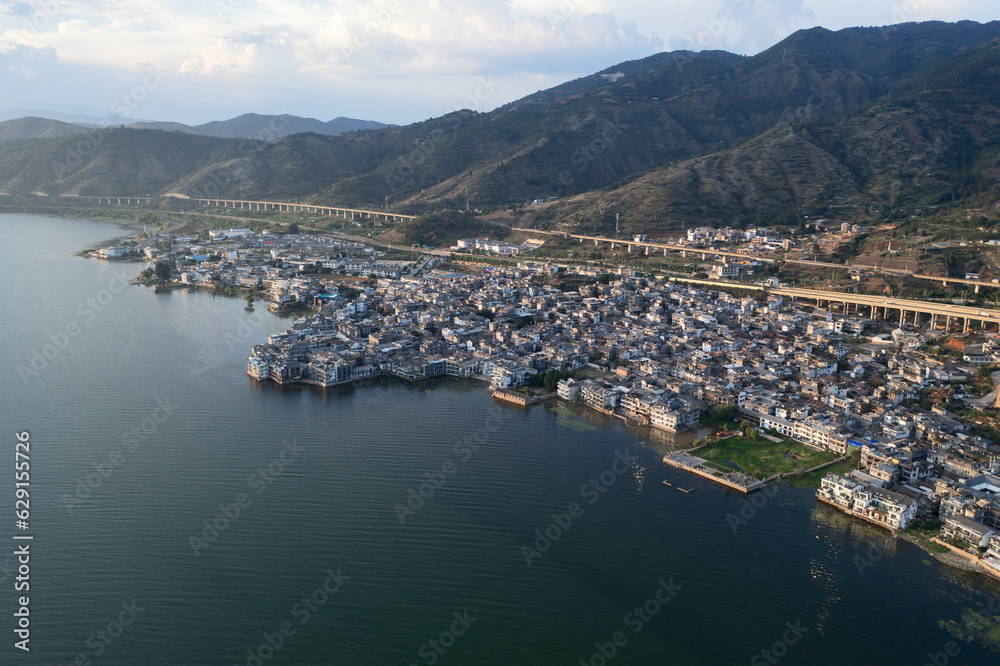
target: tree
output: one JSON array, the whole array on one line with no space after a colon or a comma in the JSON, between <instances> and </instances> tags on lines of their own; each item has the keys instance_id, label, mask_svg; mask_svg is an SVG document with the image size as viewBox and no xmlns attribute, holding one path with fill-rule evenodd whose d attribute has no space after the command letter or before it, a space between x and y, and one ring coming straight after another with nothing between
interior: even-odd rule
<instances>
[{"instance_id":1,"label":"tree","mask_svg":"<svg viewBox=\"0 0 1000 666\"><path fill-rule=\"evenodd\" d=\"M170 266L166 264L161 262L156 262L154 270L155 276L160 280L164 282L168 282L170 278L171 272Z\"/></svg>"}]
</instances>

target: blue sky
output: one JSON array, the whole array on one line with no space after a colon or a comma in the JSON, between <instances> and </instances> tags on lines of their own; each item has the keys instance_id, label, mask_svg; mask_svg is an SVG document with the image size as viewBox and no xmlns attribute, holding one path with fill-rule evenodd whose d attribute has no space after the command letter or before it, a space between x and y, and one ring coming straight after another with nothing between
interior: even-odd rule
<instances>
[{"instance_id":1,"label":"blue sky","mask_svg":"<svg viewBox=\"0 0 1000 666\"><path fill-rule=\"evenodd\" d=\"M830 29L926 20L1000 20L1000 4L993 0L399 0L293 2L289 0L21 0L0 2L0 109L43 109L136 119L172 120L195 124L251 112L296 114L326 120L343 115L403 124L435 116L463 107L486 111L536 91L625 61L675 49L721 49L754 55L799 29L821 25Z\"/></svg>"}]
</instances>

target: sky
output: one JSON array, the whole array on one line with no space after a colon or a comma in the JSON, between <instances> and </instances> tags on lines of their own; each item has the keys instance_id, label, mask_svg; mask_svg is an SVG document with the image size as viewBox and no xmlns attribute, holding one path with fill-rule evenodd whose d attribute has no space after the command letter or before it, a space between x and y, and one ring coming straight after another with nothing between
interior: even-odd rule
<instances>
[{"instance_id":1,"label":"sky","mask_svg":"<svg viewBox=\"0 0 1000 666\"><path fill-rule=\"evenodd\" d=\"M994 0L361 0L298 2L283 0L0 0L0 110L49 110L117 120L161 120L197 124L252 112L266 114L286 113L326 120L341 116L405 125L462 108L487 111L530 94L629 60L665 51L719 49L747 55L758 53L799 29L821 26L831 29L930 20L1000 20L1000 4Z\"/></svg>"}]
</instances>

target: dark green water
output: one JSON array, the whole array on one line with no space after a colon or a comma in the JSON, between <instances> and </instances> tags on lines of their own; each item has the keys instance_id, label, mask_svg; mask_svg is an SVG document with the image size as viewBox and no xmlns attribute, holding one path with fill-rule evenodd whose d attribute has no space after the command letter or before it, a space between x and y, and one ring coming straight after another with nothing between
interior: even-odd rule
<instances>
[{"instance_id":1,"label":"dark green water","mask_svg":"<svg viewBox=\"0 0 1000 666\"><path fill-rule=\"evenodd\" d=\"M533 664L603 664L596 642L619 664L742 664L779 641L780 664L925 664L953 638L938 624L989 604L998 586L936 564L921 550L817 505L810 492L782 486L735 535L726 519L747 503L742 497L662 466L661 451L643 443L616 421L546 410L498 409L480 384L445 381L414 386L379 380L342 390L284 389L254 383L243 373L248 349L287 323L243 311L243 301L184 291L162 295L112 282L115 274L136 275L142 264L112 264L73 257L71 252L121 233L118 227L84 221L0 215L0 340L3 344L0 421L11 467L16 431L28 430L32 441L31 653L13 649L13 580L0 572L1 659L30 664L99 664L241 664L270 637L280 648L258 650L268 664ZM523 552L575 501L582 511L528 567ZM452 472L402 525L394 507L441 468ZM961 644L952 664L995 664L999 654L977 641ZM668 603L650 602L643 620L631 612L656 595L661 580L674 583ZM9 519L0 534L14 549L13 488L3 484ZM196 554L190 537L210 536L204 520L223 528ZM807 630L796 643L780 646L788 621ZM606 492L581 495L581 487L604 473ZM84 484L96 467L112 472L93 491ZM27 373L34 351L52 357L35 375ZM220 513L243 493L248 495L234 520ZM879 555L861 574L853 558ZM280 462L284 441L303 449ZM662 484L663 479L695 491L688 495ZM271 465L271 483L252 475ZM479 450L455 445L468 435ZM59 337L73 323L76 336Z\"/></svg>"}]
</instances>

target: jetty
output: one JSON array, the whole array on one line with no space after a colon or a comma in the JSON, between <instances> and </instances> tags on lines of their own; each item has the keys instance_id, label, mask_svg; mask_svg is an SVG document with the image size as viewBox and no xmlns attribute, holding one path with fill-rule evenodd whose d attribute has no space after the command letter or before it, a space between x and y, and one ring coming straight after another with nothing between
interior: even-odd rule
<instances>
[{"instance_id":1,"label":"jetty","mask_svg":"<svg viewBox=\"0 0 1000 666\"><path fill-rule=\"evenodd\" d=\"M776 477L763 480L756 479L737 471L723 472L711 466L707 461L688 452L675 452L665 456L663 462L669 465L697 475L735 490L748 494L765 486L767 482Z\"/></svg>"},{"instance_id":2,"label":"jetty","mask_svg":"<svg viewBox=\"0 0 1000 666\"><path fill-rule=\"evenodd\" d=\"M521 406L526 406L547 400L557 396L557 393L553 392L537 395L530 395L516 391L498 388L490 390L495 399Z\"/></svg>"}]
</instances>

